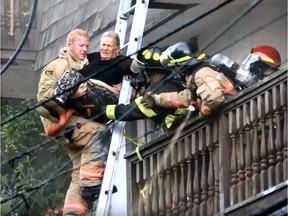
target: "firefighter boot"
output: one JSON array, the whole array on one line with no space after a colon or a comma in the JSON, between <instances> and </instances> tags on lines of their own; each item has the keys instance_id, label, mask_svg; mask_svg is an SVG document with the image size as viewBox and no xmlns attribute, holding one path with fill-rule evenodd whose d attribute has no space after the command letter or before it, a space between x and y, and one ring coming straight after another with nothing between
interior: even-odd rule
<instances>
[{"instance_id":1,"label":"firefighter boot","mask_svg":"<svg viewBox=\"0 0 288 216\"><path fill-rule=\"evenodd\" d=\"M59 101L56 99L51 99L42 105L36 108L36 110L38 113L38 114L54 123L59 123L60 115L64 113L65 111L64 104Z\"/></svg>"},{"instance_id":2,"label":"firefighter boot","mask_svg":"<svg viewBox=\"0 0 288 216\"><path fill-rule=\"evenodd\" d=\"M102 184L100 184L98 185L89 187L85 186L87 187L80 187L81 195L83 198L90 202L92 202L98 199L99 198ZM114 184L113 186L112 193L116 193L118 190L116 186Z\"/></svg>"}]
</instances>

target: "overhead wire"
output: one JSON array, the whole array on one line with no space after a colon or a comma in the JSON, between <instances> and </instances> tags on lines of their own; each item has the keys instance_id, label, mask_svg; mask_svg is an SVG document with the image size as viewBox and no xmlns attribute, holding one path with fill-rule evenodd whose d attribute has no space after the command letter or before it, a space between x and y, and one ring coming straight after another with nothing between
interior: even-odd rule
<instances>
[{"instance_id":1,"label":"overhead wire","mask_svg":"<svg viewBox=\"0 0 288 216\"><path fill-rule=\"evenodd\" d=\"M206 49L220 37L226 32L230 29L239 21L254 8L260 3L264 0L255 0L252 2L250 2L248 6L238 15L226 26L220 31L218 31L216 35L209 41L205 44L201 50L205 50Z\"/></svg>"},{"instance_id":2,"label":"overhead wire","mask_svg":"<svg viewBox=\"0 0 288 216\"><path fill-rule=\"evenodd\" d=\"M167 79L170 79L172 77L167 77ZM34 148L33 149L33 150L38 148L36 147ZM15 159L19 158L19 156L15 158ZM26 154L28 153L24 153L24 155ZM10 162L12 161L9 161L6 163ZM164 79L163 81L165 81ZM129 113L128 111L127 113ZM40 146L41 146L41 145L40 144ZM21 157L21 156L20 155L20 157Z\"/></svg>"},{"instance_id":3,"label":"overhead wire","mask_svg":"<svg viewBox=\"0 0 288 216\"><path fill-rule=\"evenodd\" d=\"M32 25L35 18L38 1L39 0L34 0L32 8L31 15L29 20L28 25L24 34L18 46L12 56L5 65L1 68L0 75L2 75L15 60L18 55L22 49L25 43L26 42L32 28Z\"/></svg>"},{"instance_id":4,"label":"overhead wire","mask_svg":"<svg viewBox=\"0 0 288 216\"><path fill-rule=\"evenodd\" d=\"M26 112L27 112L32 110L33 109L28 107ZM11 118L10 120L5 122L5 124L11 121ZM195 22L197 20L201 20L199 19L194 19L196 20L192 22ZM16 116L20 116L24 114L25 113L18 115ZM205 16L209 14L207 13L205 13ZM4 123L1 123L2 126ZM88 76L87 81L89 78ZM228 1L229 2L232 0ZM164 36L163 39L165 38ZM70 160L69 163L70 165ZM202 17L204 17L203 15ZM175 32L177 32L176 30ZM225 5L225 4L224 3L224 5ZM218 8L218 7L217 6L217 8ZM212 9L212 11L213 11L213 10ZM103 72L104 72L104 71L103 70ZM24 199L24 201L25 201L25 200Z\"/></svg>"},{"instance_id":5,"label":"overhead wire","mask_svg":"<svg viewBox=\"0 0 288 216\"><path fill-rule=\"evenodd\" d=\"M151 47L152 46L168 37L185 28L200 20L223 7L232 2L236 0L226 0L226 1L216 6L209 10L208 10L199 16L193 19L182 26L179 27L153 42L142 48L142 49ZM16 114L12 117L7 119L2 122L1 123L1 127L2 126L7 123L33 110L47 102L57 97L59 95L55 95L51 97L36 104L26 108L27 109ZM74 88L78 85L82 83L83 83L97 74L100 74L111 68L124 61L125 60L118 60L120 61L115 61L115 63L108 66L94 73L92 73L88 76L86 77L80 82L74 85L70 88L67 88L64 92L68 91ZM129 57L133 56L139 52L139 50L137 50L137 51L127 56Z\"/></svg>"},{"instance_id":6,"label":"overhead wire","mask_svg":"<svg viewBox=\"0 0 288 216\"><path fill-rule=\"evenodd\" d=\"M169 76L167 77L165 78L167 79L164 79L162 83L166 81L165 80L167 80L171 78L173 78ZM4 163L11 163L11 160L14 160L12 159L7 162ZM121 121L121 118L125 117L126 116L122 116L122 117L120 117L119 121ZM17 159L22 156L18 156L14 158ZM22 154L24 155L29 154L26 152L24 153ZM34 150L38 148L39 147L35 147L35 148L32 149ZM177 29L183 29L181 27ZM203 17L203 15L199 16L202 17ZM194 19L197 20L198 20L198 18ZM42 145L39 145L40 148ZM130 112L125 113L127 114ZM206 12L205 14L207 14ZM189 23L191 23L190 21ZM184 26L186 26L185 24ZM169 34L171 34L170 32Z\"/></svg>"},{"instance_id":7,"label":"overhead wire","mask_svg":"<svg viewBox=\"0 0 288 216\"><path fill-rule=\"evenodd\" d=\"M153 43L148 46L150 46L156 43ZM170 35L170 34L173 35L171 33L167 34ZM47 183L45 180L45 185ZM173 32L176 33L178 31ZM69 172L69 170L66 171ZM39 187L38 185L37 189ZM158 39L157 41L159 42ZM185 24L184 26L186 26ZM8 123L7 121L6 123ZM229 0L229 2L230 2L230 1ZM182 28L181 27L181 29L182 29ZM103 70L103 72L104 72L104 71ZM128 112L127 111L127 113L128 113ZM17 158L18 158L18 157L17 156ZM69 162L70 164L70 161ZM58 171L59 171L59 170L58 169ZM61 171L61 170L60 169L60 171ZM70 169L70 171L71 171L71 170ZM49 177L49 179L50 179L50 178ZM49 181L48 180L48 182L49 182Z\"/></svg>"}]
</instances>

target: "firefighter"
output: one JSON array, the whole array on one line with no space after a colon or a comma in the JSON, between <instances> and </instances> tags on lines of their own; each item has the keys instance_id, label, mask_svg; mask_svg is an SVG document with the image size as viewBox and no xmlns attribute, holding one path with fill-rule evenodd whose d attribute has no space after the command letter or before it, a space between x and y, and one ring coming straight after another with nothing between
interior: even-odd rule
<instances>
[{"instance_id":1,"label":"firefighter","mask_svg":"<svg viewBox=\"0 0 288 216\"><path fill-rule=\"evenodd\" d=\"M191 50L189 44L185 42L178 42L167 49L161 56L161 62L163 65L172 67L184 65L184 71L187 75L186 87L187 89L179 93L168 93L156 94L148 93L144 105L149 108L154 107L155 105L163 107L187 107L191 103L197 103L200 111L199 113L200 117L210 116L224 101L228 97L234 95L245 87L246 88L253 84L257 81L279 69L281 62L280 54L278 52L275 48L268 46L259 46L251 49L250 53L244 61L242 67L233 61L222 56L213 56L210 64L206 59L204 53L196 54ZM252 81L249 80L250 77Z\"/></svg>"},{"instance_id":2,"label":"firefighter","mask_svg":"<svg viewBox=\"0 0 288 216\"><path fill-rule=\"evenodd\" d=\"M152 91L157 94L164 92L179 92L185 89L180 81L173 76L173 72L170 68L166 68L161 65L160 61L160 57L162 53L162 49L158 47L152 47L148 49L141 50L133 60L131 65L131 69L135 74L140 73L143 75L145 82L145 87L147 91ZM165 124L165 128L169 130L175 129L175 125L180 124L180 120L177 120L176 115L183 115L187 113L187 109L168 108L156 107L152 109L150 108L145 108L142 103L143 96L138 96L132 103L128 104L120 104L118 105L114 104L108 105L104 107L105 114L108 118L112 120L131 121L150 118L154 121L156 126ZM166 78L170 76L172 78Z\"/></svg>"},{"instance_id":3,"label":"firefighter","mask_svg":"<svg viewBox=\"0 0 288 216\"><path fill-rule=\"evenodd\" d=\"M120 45L120 40L118 34L112 31L109 31L102 34L99 48L100 52L88 53L87 58L90 64L86 64L79 72L75 70L72 71L68 70L57 80L53 94L54 98L45 103L41 106L37 107L36 111L42 116L55 123L59 123L59 116L69 108L73 108L77 114L83 117L88 118L104 123L108 120L103 118L98 114L102 106L106 104L117 103L121 87L121 83L124 75L134 76L130 69L132 59L123 55L119 55ZM59 50L59 57L67 60L67 49L66 47ZM83 91L82 97L78 97L75 99L71 97L78 87ZM83 81L88 75L90 79L85 82Z\"/></svg>"},{"instance_id":4,"label":"firefighter","mask_svg":"<svg viewBox=\"0 0 288 216\"><path fill-rule=\"evenodd\" d=\"M104 166L106 159L111 135L108 130L103 130L105 126L98 122L89 120L76 115L73 110L67 108L60 117L60 123L53 123L48 118L40 117L46 133L55 138L57 142L61 144L66 148L73 165L70 185L66 194L63 210L63 215L71 215L82 216L86 215L89 204L99 195L104 171ZM70 70L80 70L88 63L87 58L87 52L89 44L89 38L87 32L80 29L75 29L70 32L67 37L67 59L62 59L58 58L49 63L41 72L37 95L37 100L42 101L46 98L50 97L54 90L55 84L65 71ZM74 94L75 98L85 94L85 86L80 85Z\"/></svg>"}]
</instances>

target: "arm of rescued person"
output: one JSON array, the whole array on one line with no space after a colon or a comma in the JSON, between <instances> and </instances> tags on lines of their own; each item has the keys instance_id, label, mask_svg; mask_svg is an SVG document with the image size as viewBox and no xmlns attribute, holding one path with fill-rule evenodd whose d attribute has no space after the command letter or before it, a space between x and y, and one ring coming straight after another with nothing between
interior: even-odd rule
<instances>
[{"instance_id":1,"label":"arm of rescued person","mask_svg":"<svg viewBox=\"0 0 288 216\"><path fill-rule=\"evenodd\" d=\"M122 87L122 83L117 83L119 84L113 84L112 86L115 90L115 91L119 92L119 95Z\"/></svg>"},{"instance_id":2,"label":"arm of rescued person","mask_svg":"<svg viewBox=\"0 0 288 216\"><path fill-rule=\"evenodd\" d=\"M83 82L85 83L81 83L75 92L71 97L72 98L77 98L81 97L85 95L87 91L87 82Z\"/></svg>"},{"instance_id":3,"label":"arm of rescued person","mask_svg":"<svg viewBox=\"0 0 288 216\"><path fill-rule=\"evenodd\" d=\"M111 86L100 80L95 79L91 79L89 80L95 84L99 85L107 89L117 96L119 96L120 92L119 90L118 92L118 88L116 88L113 86Z\"/></svg>"}]
</instances>

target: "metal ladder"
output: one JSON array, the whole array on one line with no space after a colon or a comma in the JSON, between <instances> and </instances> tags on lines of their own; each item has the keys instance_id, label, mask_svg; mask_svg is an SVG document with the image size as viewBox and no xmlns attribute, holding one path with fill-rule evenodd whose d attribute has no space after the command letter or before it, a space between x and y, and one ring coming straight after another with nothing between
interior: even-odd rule
<instances>
[{"instance_id":1,"label":"metal ladder","mask_svg":"<svg viewBox=\"0 0 288 216\"><path fill-rule=\"evenodd\" d=\"M126 150L125 136L123 136L125 128L125 122L117 122L114 127L107 161L102 185L99 199L97 202L96 216L112 216L127 215L127 208L126 161L124 157ZM136 53L141 47L147 13L149 4L149 0L137 0L135 4L132 6L132 0L120 0L115 30L118 34L120 38L120 46L126 48L127 48L127 56L130 56ZM130 83L129 77L125 76L122 83L122 88L120 93L119 102L125 104L130 103L130 101L132 90ZM131 15L133 19L128 43L124 44L127 32L129 18ZM114 182L118 190L118 192L112 195L112 193ZM115 181L116 177L118 181Z\"/></svg>"}]
</instances>

